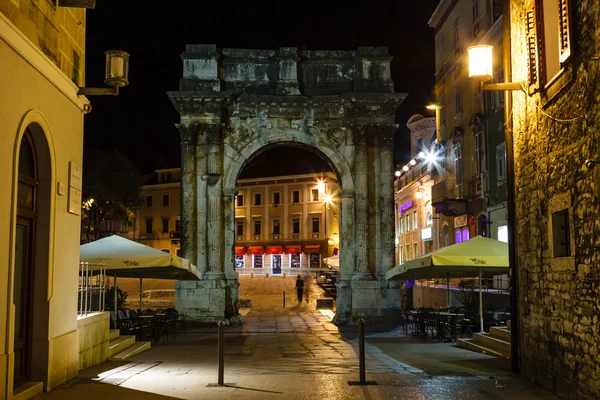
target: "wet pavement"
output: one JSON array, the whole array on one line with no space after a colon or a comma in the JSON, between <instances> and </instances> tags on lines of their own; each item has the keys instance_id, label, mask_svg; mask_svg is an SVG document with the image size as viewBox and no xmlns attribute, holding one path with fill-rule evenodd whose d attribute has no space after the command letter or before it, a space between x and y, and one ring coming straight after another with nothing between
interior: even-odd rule
<instances>
[{"instance_id":1,"label":"wet pavement","mask_svg":"<svg viewBox=\"0 0 600 400\"><path fill-rule=\"evenodd\" d=\"M357 327L337 328L331 321L332 313L315 310L304 303L291 305L284 309L265 303L255 303L255 308L243 310L245 324L238 327L225 327L225 387L217 387L217 328L201 328L190 331L174 340L159 344L125 362L106 362L80 372L78 378L40 397L44 399L164 399L169 398L192 399L276 399L451 399L556 399L525 379L511 375L508 361L457 348L451 344L419 341L404 335L401 328L391 331L391 327L367 328L366 349L367 381L374 384L364 386L348 384L359 379Z\"/></svg>"}]
</instances>

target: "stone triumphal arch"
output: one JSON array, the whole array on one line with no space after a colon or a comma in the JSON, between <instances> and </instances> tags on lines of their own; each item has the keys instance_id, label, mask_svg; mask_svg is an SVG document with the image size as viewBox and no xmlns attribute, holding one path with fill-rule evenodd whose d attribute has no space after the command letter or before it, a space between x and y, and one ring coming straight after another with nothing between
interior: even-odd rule
<instances>
[{"instance_id":1,"label":"stone triumphal arch","mask_svg":"<svg viewBox=\"0 0 600 400\"><path fill-rule=\"evenodd\" d=\"M390 58L386 48L359 48L354 51L313 51L285 48L274 50L217 49L215 45L187 45L183 55L183 75L178 92L169 92L170 99L180 114L181 154L182 162L181 239L183 255L194 263L202 273L203 280L179 282L177 286L177 306L191 318L208 322L229 319L234 323L239 317L236 307L238 281L234 266L234 199L237 179L246 162L266 148L280 144L296 145L311 149L325 159L336 174L341 191L340 212L340 271L335 322L348 325L361 318L373 322L388 322L396 318L400 304L400 290L397 282L386 282L385 273L394 266L393 149L395 111L407 94L395 93L390 75Z\"/></svg>"}]
</instances>

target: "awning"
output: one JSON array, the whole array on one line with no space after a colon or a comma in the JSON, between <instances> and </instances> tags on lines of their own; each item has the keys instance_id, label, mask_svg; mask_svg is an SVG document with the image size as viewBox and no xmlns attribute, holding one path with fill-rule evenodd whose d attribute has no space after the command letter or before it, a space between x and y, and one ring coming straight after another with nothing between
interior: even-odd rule
<instances>
[{"instance_id":1,"label":"awning","mask_svg":"<svg viewBox=\"0 0 600 400\"><path fill-rule=\"evenodd\" d=\"M309 254L320 254L321 252L321 246L320 244L316 244L314 245L305 245L303 251L304 253Z\"/></svg>"},{"instance_id":2,"label":"awning","mask_svg":"<svg viewBox=\"0 0 600 400\"><path fill-rule=\"evenodd\" d=\"M283 254L283 246L279 245L274 245L276 246L267 246L266 254Z\"/></svg>"},{"instance_id":3,"label":"awning","mask_svg":"<svg viewBox=\"0 0 600 400\"><path fill-rule=\"evenodd\" d=\"M242 256L246 254L246 251L244 246L235 246L235 255Z\"/></svg>"},{"instance_id":4,"label":"awning","mask_svg":"<svg viewBox=\"0 0 600 400\"><path fill-rule=\"evenodd\" d=\"M302 249L301 250L301 245L289 245L285 246L285 254L294 254L301 253Z\"/></svg>"},{"instance_id":5,"label":"awning","mask_svg":"<svg viewBox=\"0 0 600 400\"><path fill-rule=\"evenodd\" d=\"M248 249L247 253L253 255L260 255L264 254L264 246L249 246Z\"/></svg>"}]
</instances>

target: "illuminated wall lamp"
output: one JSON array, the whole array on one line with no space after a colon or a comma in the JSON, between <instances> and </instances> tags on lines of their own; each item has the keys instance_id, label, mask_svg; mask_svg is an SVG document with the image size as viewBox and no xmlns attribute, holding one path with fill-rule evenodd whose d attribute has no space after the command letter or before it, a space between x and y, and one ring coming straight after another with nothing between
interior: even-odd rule
<instances>
[{"instance_id":1,"label":"illuminated wall lamp","mask_svg":"<svg viewBox=\"0 0 600 400\"><path fill-rule=\"evenodd\" d=\"M105 52L106 59L105 78L104 82L112 88L97 88L79 87L78 95L82 95L86 96L93 95L118 95L119 87L128 86L129 53L118 50L110 50Z\"/></svg>"},{"instance_id":2,"label":"illuminated wall lamp","mask_svg":"<svg viewBox=\"0 0 600 400\"><path fill-rule=\"evenodd\" d=\"M520 90L524 90L523 84L519 82L493 83L483 83L493 78L492 52L493 46L489 45L479 45L469 47L468 50L469 77L480 81L480 89L488 91Z\"/></svg>"},{"instance_id":3,"label":"illuminated wall lamp","mask_svg":"<svg viewBox=\"0 0 600 400\"><path fill-rule=\"evenodd\" d=\"M443 141L441 135L441 129L440 131L441 123L440 106L436 104L432 104L425 107L430 110L435 110L436 135L436 142L440 144L444 142Z\"/></svg>"}]
</instances>

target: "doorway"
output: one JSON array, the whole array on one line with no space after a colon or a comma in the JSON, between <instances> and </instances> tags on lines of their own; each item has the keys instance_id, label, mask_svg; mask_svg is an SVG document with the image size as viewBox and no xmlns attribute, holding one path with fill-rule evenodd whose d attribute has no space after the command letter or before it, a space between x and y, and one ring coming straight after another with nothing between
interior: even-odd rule
<instances>
[{"instance_id":1,"label":"doorway","mask_svg":"<svg viewBox=\"0 0 600 400\"><path fill-rule=\"evenodd\" d=\"M37 175L36 157L30 133L27 131L22 140L19 155L19 169L17 203L17 217L15 233L15 245L14 285L13 302L15 306L14 341L14 351L15 355L14 368L14 386L16 387L31 380L32 340L33 329L34 281L34 242L36 225Z\"/></svg>"}]
</instances>

